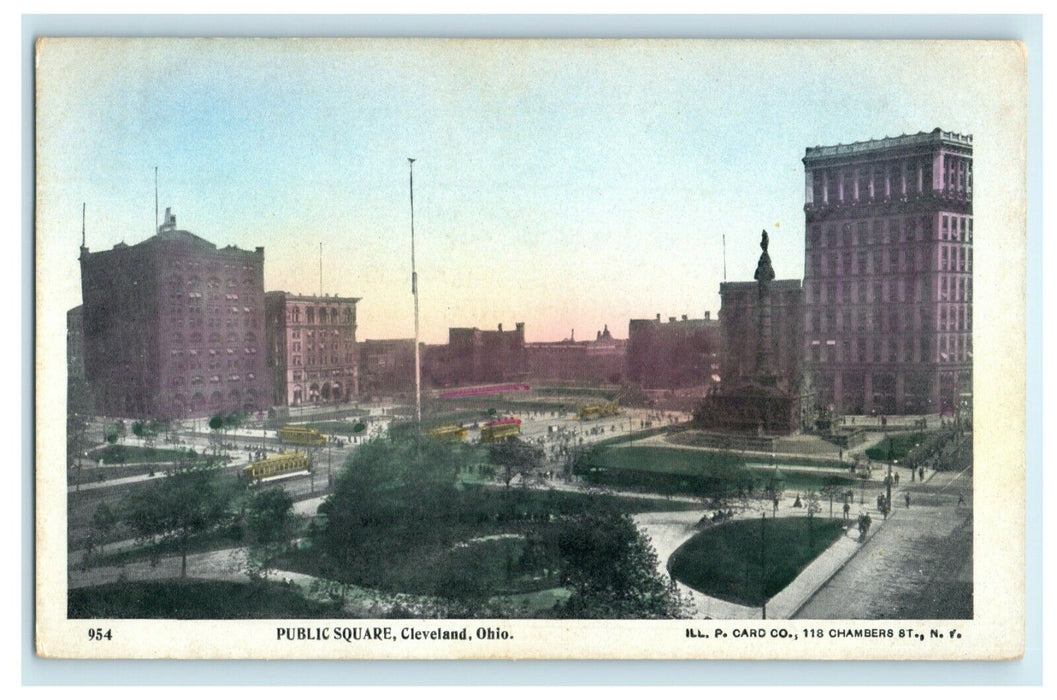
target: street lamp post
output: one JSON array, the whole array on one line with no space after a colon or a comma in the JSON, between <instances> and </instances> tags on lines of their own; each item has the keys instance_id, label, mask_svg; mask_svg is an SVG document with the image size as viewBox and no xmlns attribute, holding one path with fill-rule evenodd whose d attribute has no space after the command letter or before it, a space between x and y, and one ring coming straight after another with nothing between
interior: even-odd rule
<instances>
[{"instance_id":1,"label":"street lamp post","mask_svg":"<svg viewBox=\"0 0 1057 700\"><path fill-rule=\"evenodd\" d=\"M762 609L762 619L766 619L766 562L766 541L765 534L766 514L765 510L761 514L761 574L760 578L761 594L761 598L763 598Z\"/></svg>"}]
</instances>

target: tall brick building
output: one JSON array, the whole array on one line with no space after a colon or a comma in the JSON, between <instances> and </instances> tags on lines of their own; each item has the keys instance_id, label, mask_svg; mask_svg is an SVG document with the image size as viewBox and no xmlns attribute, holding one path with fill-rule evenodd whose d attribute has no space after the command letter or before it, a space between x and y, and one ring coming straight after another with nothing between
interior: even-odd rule
<instances>
[{"instance_id":1,"label":"tall brick building","mask_svg":"<svg viewBox=\"0 0 1057 700\"><path fill-rule=\"evenodd\" d=\"M807 148L804 160L806 183L804 358L819 394L819 404L847 413L925 413L953 411L971 392L972 352L972 136L937 130L931 132L843 145Z\"/></svg>"},{"instance_id":2,"label":"tall brick building","mask_svg":"<svg viewBox=\"0 0 1057 700\"><path fill-rule=\"evenodd\" d=\"M135 245L117 244L112 249L93 253L82 243L80 259L82 284L83 353L85 373L100 413L132 418L169 419L243 410L254 411L268 407L271 390L265 359L263 271L264 249L249 251L232 246L221 248L177 226L169 209L155 236Z\"/></svg>"},{"instance_id":3,"label":"tall brick building","mask_svg":"<svg viewBox=\"0 0 1057 700\"><path fill-rule=\"evenodd\" d=\"M674 389L709 385L718 370L718 356L720 347L719 324L707 311L703 319L691 319L684 315L679 319L671 316L665 324L659 315L654 319L630 319L626 355L626 376L629 381L648 389Z\"/></svg>"},{"instance_id":4,"label":"tall brick building","mask_svg":"<svg viewBox=\"0 0 1057 700\"><path fill-rule=\"evenodd\" d=\"M525 343L525 323L517 322L514 330L504 330L501 323L495 331L472 328L449 328L448 361L451 373L450 381L453 386L474 383L499 382L525 379L527 370Z\"/></svg>"},{"instance_id":5,"label":"tall brick building","mask_svg":"<svg viewBox=\"0 0 1057 700\"><path fill-rule=\"evenodd\" d=\"M272 400L274 404L295 406L305 404L349 401L359 394L359 353L356 343L356 305L360 298L331 296L306 296L277 291L265 293L265 312L268 344L267 359L272 381Z\"/></svg>"},{"instance_id":6,"label":"tall brick building","mask_svg":"<svg viewBox=\"0 0 1057 700\"><path fill-rule=\"evenodd\" d=\"M757 281L721 282L720 287L721 307L719 313L721 343L720 374L725 384L732 384L754 373L758 338L757 326L759 297ZM771 336L771 360L773 373L782 379L783 386L799 388L802 365L801 345L803 312L803 290L799 279L787 279L770 281L771 311L773 330Z\"/></svg>"}]
</instances>

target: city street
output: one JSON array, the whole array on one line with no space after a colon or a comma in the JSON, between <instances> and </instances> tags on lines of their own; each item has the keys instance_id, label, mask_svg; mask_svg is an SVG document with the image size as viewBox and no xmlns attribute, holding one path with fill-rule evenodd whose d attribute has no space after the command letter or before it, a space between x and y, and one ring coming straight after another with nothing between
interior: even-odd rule
<instances>
[{"instance_id":1,"label":"city street","mask_svg":"<svg viewBox=\"0 0 1057 700\"><path fill-rule=\"evenodd\" d=\"M904 482L898 493L893 492L893 512L886 522L875 519L875 533L852 559L793 616L798 619L956 619L972 617L972 488L971 473L934 472L924 484ZM910 508L905 507L904 493L910 494ZM959 496L966 502L959 506Z\"/></svg>"}]
</instances>

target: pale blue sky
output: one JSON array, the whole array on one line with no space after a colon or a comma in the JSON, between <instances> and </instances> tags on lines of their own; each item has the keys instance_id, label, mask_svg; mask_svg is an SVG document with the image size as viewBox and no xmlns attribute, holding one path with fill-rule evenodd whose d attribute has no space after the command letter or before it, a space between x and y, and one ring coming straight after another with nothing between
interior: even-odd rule
<instances>
[{"instance_id":1,"label":"pale blue sky","mask_svg":"<svg viewBox=\"0 0 1057 700\"><path fill-rule=\"evenodd\" d=\"M92 251L141 241L154 231L154 166L159 168L161 209L172 205L179 225L219 245L265 246L265 287L307 293L318 291L318 243L324 243L324 292L361 297L359 338L411 337L412 327L407 156L415 157L415 221L424 341L444 342L448 326L508 327L525 320L529 341L592 337L606 323L618 337L626 337L629 318L718 312L723 237L726 233L728 279L752 279L761 228L770 230L775 271L781 279L803 275L803 148L942 128L975 135L977 238L1002 227L1001 205L1018 197L1022 128L1024 96L1022 59L1010 44L648 41L488 41L160 40L56 40L43 45L38 61L38 258L49 293L67 309L81 302L77 259L82 201L87 203L87 240Z\"/></svg>"}]
</instances>

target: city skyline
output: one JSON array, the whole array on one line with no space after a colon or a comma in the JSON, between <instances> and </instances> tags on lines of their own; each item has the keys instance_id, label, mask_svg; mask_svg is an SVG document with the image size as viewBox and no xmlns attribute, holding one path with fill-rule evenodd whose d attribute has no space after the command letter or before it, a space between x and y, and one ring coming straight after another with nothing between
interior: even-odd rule
<instances>
[{"instance_id":1,"label":"city skyline","mask_svg":"<svg viewBox=\"0 0 1057 700\"><path fill-rule=\"evenodd\" d=\"M154 167L158 166L160 210L172 207L179 226L220 246L265 247L265 290L319 293L319 243L324 244L323 293L360 297L360 338L411 337L410 226L407 157L415 157L416 241L424 343L445 343L449 326L491 328L525 321L530 340L589 339L605 325L625 338L629 319L718 313L725 236L727 282L750 278L761 228L769 230L777 276L803 278L803 149L943 128L976 137L978 231L1003 236L996 214L1017 189L1006 154L1024 149L1002 130L1002 118L1021 93L994 84L995 66L1017 58L986 42L866 42L765 42L621 41L607 42L174 40L49 40L42 47L39 76L38 228L43 268L54 271L54 294L67 309L81 302L76 262L82 202L87 202L86 243L93 252L147 239L154 230ZM918 62L928 71L906 70Z\"/></svg>"}]
</instances>

